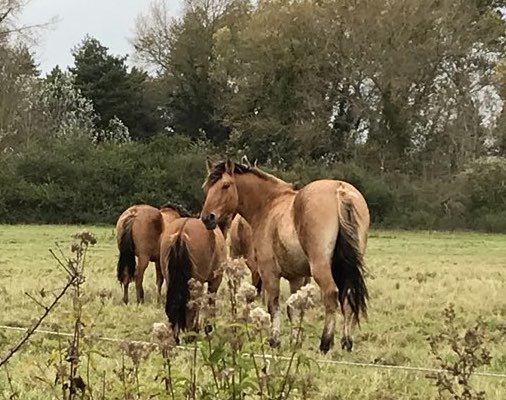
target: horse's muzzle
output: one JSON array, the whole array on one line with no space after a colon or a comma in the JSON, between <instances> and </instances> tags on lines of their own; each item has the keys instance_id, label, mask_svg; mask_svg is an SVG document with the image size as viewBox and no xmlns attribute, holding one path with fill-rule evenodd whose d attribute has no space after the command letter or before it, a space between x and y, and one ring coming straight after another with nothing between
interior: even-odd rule
<instances>
[{"instance_id":1,"label":"horse's muzzle","mask_svg":"<svg viewBox=\"0 0 506 400\"><path fill-rule=\"evenodd\" d=\"M217 219L215 214L213 213L211 213L207 215L201 215L201 219L205 226L208 230L212 230L216 228L217 224Z\"/></svg>"}]
</instances>

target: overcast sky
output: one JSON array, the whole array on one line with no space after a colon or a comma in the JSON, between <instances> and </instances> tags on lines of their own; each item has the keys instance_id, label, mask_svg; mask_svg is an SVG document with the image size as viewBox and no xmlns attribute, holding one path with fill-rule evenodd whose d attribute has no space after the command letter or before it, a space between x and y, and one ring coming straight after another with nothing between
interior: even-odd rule
<instances>
[{"instance_id":1,"label":"overcast sky","mask_svg":"<svg viewBox=\"0 0 506 400\"><path fill-rule=\"evenodd\" d=\"M44 73L49 71L57 64L64 68L72 64L71 49L83 39L86 34L96 37L104 45L115 55L123 55L132 51L128 39L132 37L136 16L148 8L152 0L31 0L26 7L20 19L23 24L34 24L46 22L55 17L59 20L50 28L41 32L41 37L39 43L34 49L36 53L36 59ZM168 0L169 9L176 15L183 0Z\"/></svg>"}]
</instances>

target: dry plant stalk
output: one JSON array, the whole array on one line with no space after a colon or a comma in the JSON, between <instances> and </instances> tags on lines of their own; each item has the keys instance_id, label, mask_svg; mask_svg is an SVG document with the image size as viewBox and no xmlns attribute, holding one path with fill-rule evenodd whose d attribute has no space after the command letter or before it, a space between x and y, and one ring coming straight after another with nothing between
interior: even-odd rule
<instances>
[{"instance_id":1,"label":"dry plant stalk","mask_svg":"<svg viewBox=\"0 0 506 400\"><path fill-rule=\"evenodd\" d=\"M443 371L427 375L429 379L434 380L441 399L444 399L446 394L450 395L453 400L485 400L485 392L474 389L471 384L471 379L474 372L481 366L490 364L491 357L486 345L486 338L484 330L484 323L480 320L471 328L467 329L461 338L456 322L456 314L452 303L443 313L445 318L444 325L444 332L430 338L431 351Z\"/></svg>"},{"instance_id":2,"label":"dry plant stalk","mask_svg":"<svg viewBox=\"0 0 506 400\"><path fill-rule=\"evenodd\" d=\"M64 269L67 274L67 282L63 288L55 296L52 302L47 306L32 298L38 305L44 308L44 311L30 328L26 332L20 340L0 358L0 367L4 365L15 353L19 351L35 332L44 320L51 312L60 301L70 288L80 286L83 280L82 271L78 266L78 263L82 263L84 262L84 258L88 245L93 245L97 242L95 238L92 234L85 232L75 235L74 238L82 236L81 241L82 247L80 248L79 261L78 262L77 258L70 260L61 259L54 251L50 250L51 253L60 266ZM46 293L42 289L41 294Z\"/></svg>"}]
</instances>

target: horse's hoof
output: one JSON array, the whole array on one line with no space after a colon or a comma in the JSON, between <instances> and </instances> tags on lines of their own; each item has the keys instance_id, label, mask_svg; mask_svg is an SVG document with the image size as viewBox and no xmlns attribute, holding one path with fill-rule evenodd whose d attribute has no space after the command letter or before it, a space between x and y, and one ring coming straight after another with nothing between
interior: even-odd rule
<instances>
[{"instance_id":1,"label":"horse's hoof","mask_svg":"<svg viewBox=\"0 0 506 400\"><path fill-rule=\"evenodd\" d=\"M287 305L286 310L287 315L288 319L291 324L293 323L293 318L292 311L291 307Z\"/></svg>"},{"instance_id":2,"label":"horse's hoof","mask_svg":"<svg viewBox=\"0 0 506 400\"><path fill-rule=\"evenodd\" d=\"M270 338L269 340L269 344L271 348L279 348L281 343L279 339L274 338Z\"/></svg>"},{"instance_id":3,"label":"horse's hoof","mask_svg":"<svg viewBox=\"0 0 506 400\"><path fill-rule=\"evenodd\" d=\"M328 352L333 345L333 336L327 335L329 336L326 335L322 336L320 346L320 351L325 354Z\"/></svg>"},{"instance_id":4,"label":"horse's hoof","mask_svg":"<svg viewBox=\"0 0 506 400\"><path fill-rule=\"evenodd\" d=\"M352 339L348 337L342 337L341 340L341 346L343 350L348 350L346 351L351 352L352 351L353 343Z\"/></svg>"},{"instance_id":5,"label":"horse's hoof","mask_svg":"<svg viewBox=\"0 0 506 400\"><path fill-rule=\"evenodd\" d=\"M195 335L187 335L189 336L185 336L184 339L185 344L189 344L194 343L197 339Z\"/></svg>"}]
</instances>

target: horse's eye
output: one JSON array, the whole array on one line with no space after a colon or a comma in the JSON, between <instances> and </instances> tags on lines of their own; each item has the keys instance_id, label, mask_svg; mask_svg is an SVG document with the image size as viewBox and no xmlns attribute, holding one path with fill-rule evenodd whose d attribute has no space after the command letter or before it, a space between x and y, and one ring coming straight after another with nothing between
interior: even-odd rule
<instances>
[{"instance_id":1,"label":"horse's eye","mask_svg":"<svg viewBox=\"0 0 506 400\"><path fill-rule=\"evenodd\" d=\"M222 187L223 191L224 190L228 189L231 185L230 183L224 183Z\"/></svg>"}]
</instances>

